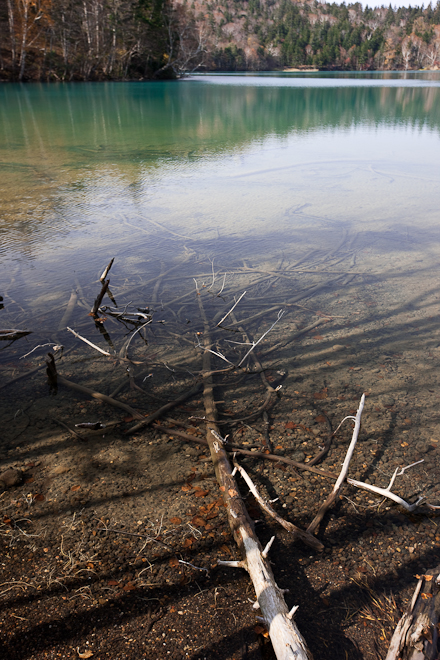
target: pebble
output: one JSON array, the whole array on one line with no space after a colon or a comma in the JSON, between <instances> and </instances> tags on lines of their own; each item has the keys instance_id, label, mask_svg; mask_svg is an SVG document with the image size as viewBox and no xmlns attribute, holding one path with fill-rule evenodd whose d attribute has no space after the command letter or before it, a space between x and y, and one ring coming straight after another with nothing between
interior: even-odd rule
<instances>
[{"instance_id":1,"label":"pebble","mask_svg":"<svg viewBox=\"0 0 440 660\"><path fill-rule=\"evenodd\" d=\"M51 472L52 475L61 475L69 471L70 469L69 467L63 466L59 465L61 466L56 466Z\"/></svg>"},{"instance_id":2,"label":"pebble","mask_svg":"<svg viewBox=\"0 0 440 660\"><path fill-rule=\"evenodd\" d=\"M23 475L21 471L17 469L11 468L0 474L0 484L5 486L3 488L9 488L21 484L23 479Z\"/></svg>"},{"instance_id":3,"label":"pebble","mask_svg":"<svg viewBox=\"0 0 440 660\"><path fill-rule=\"evenodd\" d=\"M335 352L343 350L346 348L344 345L338 344L336 344L332 346L331 350Z\"/></svg>"},{"instance_id":4,"label":"pebble","mask_svg":"<svg viewBox=\"0 0 440 660\"><path fill-rule=\"evenodd\" d=\"M385 395L381 398L381 402L383 406L393 406L395 403L395 399L391 396Z\"/></svg>"}]
</instances>

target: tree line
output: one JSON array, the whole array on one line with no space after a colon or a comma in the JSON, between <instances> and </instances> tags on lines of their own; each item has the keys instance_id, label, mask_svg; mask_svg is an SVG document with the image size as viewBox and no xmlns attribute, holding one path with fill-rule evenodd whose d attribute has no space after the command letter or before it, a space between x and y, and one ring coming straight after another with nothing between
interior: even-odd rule
<instances>
[{"instance_id":1,"label":"tree line","mask_svg":"<svg viewBox=\"0 0 440 660\"><path fill-rule=\"evenodd\" d=\"M228 71L277 69L287 67L349 70L435 68L440 66L440 0L435 7L363 8L361 4L323 4L313 0L306 2L287 0L226 0L220 5L204 0L63 0L3 0L0 4L0 79L14 81L37 80L133 80L177 77L193 69Z\"/></svg>"}]
</instances>

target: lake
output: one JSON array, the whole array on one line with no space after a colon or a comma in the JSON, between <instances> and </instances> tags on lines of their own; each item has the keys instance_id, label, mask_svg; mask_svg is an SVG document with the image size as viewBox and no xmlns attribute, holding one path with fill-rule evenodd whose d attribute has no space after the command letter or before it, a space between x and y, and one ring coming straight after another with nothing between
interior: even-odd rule
<instances>
[{"instance_id":1,"label":"lake","mask_svg":"<svg viewBox=\"0 0 440 660\"><path fill-rule=\"evenodd\" d=\"M205 595L198 603L206 613L218 601L211 562L234 554L210 459L193 440L206 434L203 397L193 389L202 379L203 341L209 343L221 429L243 447L276 452L275 464L243 457L259 486L281 513L305 529L332 487L328 475L312 474L303 466L331 446L322 468L338 473L352 432L349 423L333 439L328 430L356 411L363 391L367 396L360 439L349 470L352 477L385 487L396 469L413 466L398 477L393 489L411 504L422 495L430 505L440 505L440 225L440 72L197 75L178 82L0 85L0 362L0 469L21 469L19 481L3 494L5 546L26 550L18 570L8 553L7 570L7 593L14 609L19 588L54 600L54 611L70 617L69 603L83 589L89 589L83 636L71 644L86 644L89 623L101 627L119 587L148 595L140 601L174 602L180 616L187 605L178 600L182 584ZM377 592L391 589L399 598L413 587L414 575L437 563L431 508L410 519L394 503L345 485L343 498L321 534L327 551L319 556L278 530L273 563L286 569L280 584L295 593L303 626L311 604L324 594L332 612L321 629L328 658L360 658L351 640L357 637L340 623L339 604L353 599L353 625L364 631L359 604L365 575ZM169 402L176 404L160 424L139 428L137 423ZM89 315L102 286L99 278L113 257L108 288L95 316ZM75 594L61 601L47 581L68 586L75 568ZM225 573L221 575L224 602L239 602ZM321 653L313 615L307 637L317 658ZM240 607L240 623L253 633L254 614ZM28 610L14 610L24 641ZM227 657L212 646L191 657ZM14 515L24 516L25 533L9 526ZM181 648L168 635L180 625L165 618L168 644ZM226 614L217 618L216 640L224 636ZM246 577L241 576L236 593L246 603ZM298 471L280 464L283 456L298 461ZM380 628L374 636L385 656L385 636ZM156 657L150 636L141 653ZM184 644L189 643L188 620L182 615ZM267 521L257 528L270 539ZM367 656L365 633L357 638ZM47 633L45 649L55 644Z\"/></svg>"}]
</instances>

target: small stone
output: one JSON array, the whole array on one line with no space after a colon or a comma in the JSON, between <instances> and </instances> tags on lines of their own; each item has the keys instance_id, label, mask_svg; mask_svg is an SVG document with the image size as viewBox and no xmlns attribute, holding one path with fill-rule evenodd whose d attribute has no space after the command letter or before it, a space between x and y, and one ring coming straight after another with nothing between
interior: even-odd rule
<instances>
[{"instance_id":1,"label":"small stone","mask_svg":"<svg viewBox=\"0 0 440 660\"><path fill-rule=\"evenodd\" d=\"M65 466L56 466L51 472L52 475L61 475L68 472L71 469Z\"/></svg>"},{"instance_id":2,"label":"small stone","mask_svg":"<svg viewBox=\"0 0 440 660\"><path fill-rule=\"evenodd\" d=\"M381 402L383 406L392 406L395 404L395 400L393 397L386 395L382 397Z\"/></svg>"},{"instance_id":3,"label":"small stone","mask_svg":"<svg viewBox=\"0 0 440 660\"><path fill-rule=\"evenodd\" d=\"M0 481L4 484L7 489L14 486L20 485L23 479L23 476L21 470L11 468L0 474Z\"/></svg>"},{"instance_id":4,"label":"small stone","mask_svg":"<svg viewBox=\"0 0 440 660\"><path fill-rule=\"evenodd\" d=\"M297 451L293 453L291 457L292 459L293 460L297 462L303 462L305 458L306 457L304 453L300 451Z\"/></svg>"},{"instance_id":5,"label":"small stone","mask_svg":"<svg viewBox=\"0 0 440 660\"><path fill-rule=\"evenodd\" d=\"M340 350L345 350L346 347L344 345L336 344L332 346L331 350L335 352L342 351Z\"/></svg>"}]
</instances>

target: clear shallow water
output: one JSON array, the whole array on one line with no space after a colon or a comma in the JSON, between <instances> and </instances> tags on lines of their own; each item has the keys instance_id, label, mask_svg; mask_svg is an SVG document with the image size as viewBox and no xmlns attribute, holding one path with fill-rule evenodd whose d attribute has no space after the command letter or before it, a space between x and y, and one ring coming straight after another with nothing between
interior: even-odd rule
<instances>
[{"instance_id":1,"label":"clear shallow water","mask_svg":"<svg viewBox=\"0 0 440 660\"><path fill-rule=\"evenodd\" d=\"M440 196L440 77L439 73L353 75L341 74L230 76L200 76L177 83L130 83L35 85L5 85L0 88L0 253L3 288L14 303L6 301L2 324L24 309L28 323L51 302L66 301L74 276L92 282L111 256L115 256L121 283L126 277L158 272L160 260L168 264L185 248L213 256L225 266L240 259L276 258L282 250L290 259L298 251L339 244L341 233L372 235L377 246L380 237L395 236L380 251L380 267L386 270L390 255L422 243L436 261L438 245L437 231Z\"/></svg>"}]
</instances>

